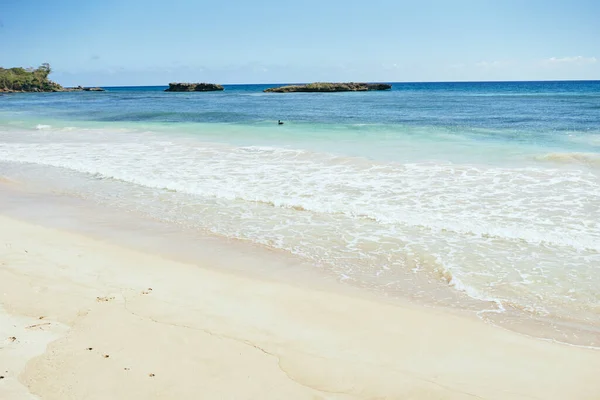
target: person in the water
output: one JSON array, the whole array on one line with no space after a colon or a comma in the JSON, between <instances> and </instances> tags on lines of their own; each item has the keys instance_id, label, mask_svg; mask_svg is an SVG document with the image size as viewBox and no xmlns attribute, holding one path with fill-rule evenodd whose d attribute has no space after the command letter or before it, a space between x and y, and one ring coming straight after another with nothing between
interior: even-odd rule
<instances>
[{"instance_id":1,"label":"person in the water","mask_svg":"<svg viewBox=\"0 0 600 400\"><path fill-rule=\"evenodd\" d=\"M278 120L278 125L282 125L285 123L280 120Z\"/></svg>"}]
</instances>

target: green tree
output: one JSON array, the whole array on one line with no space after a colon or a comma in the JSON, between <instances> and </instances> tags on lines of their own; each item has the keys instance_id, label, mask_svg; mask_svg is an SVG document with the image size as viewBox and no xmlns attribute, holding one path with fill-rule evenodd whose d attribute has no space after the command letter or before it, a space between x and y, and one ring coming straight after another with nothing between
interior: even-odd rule
<instances>
[{"instance_id":1,"label":"green tree","mask_svg":"<svg viewBox=\"0 0 600 400\"><path fill-rule=\"evenodd\" d=\"M61 86L49 80L48 77L51 72L51 67L47 62L35 69L31 68L25 69L21 67L9 68L11 69L0 68L0 90L33 91L53 91L62 90Z\"/></svg>"}]
</instances>

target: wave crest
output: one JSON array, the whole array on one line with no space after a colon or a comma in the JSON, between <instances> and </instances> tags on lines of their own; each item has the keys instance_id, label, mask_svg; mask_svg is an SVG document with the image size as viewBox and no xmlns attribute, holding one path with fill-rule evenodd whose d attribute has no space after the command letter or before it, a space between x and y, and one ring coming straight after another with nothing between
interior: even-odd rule
<instances>
[{"instance_id":1,"label":"wave crest","mask_svg":"<svg viewBox=\"0 0 600 400\"><path fill-rule=\"evenodd\" d=\"M537 160L542 161L558 163L565 164L581 164L593 167L600 168L600 154L593 153L573 152L553 152L540 156L536 157Z\"/></svg>"}]
</instances>

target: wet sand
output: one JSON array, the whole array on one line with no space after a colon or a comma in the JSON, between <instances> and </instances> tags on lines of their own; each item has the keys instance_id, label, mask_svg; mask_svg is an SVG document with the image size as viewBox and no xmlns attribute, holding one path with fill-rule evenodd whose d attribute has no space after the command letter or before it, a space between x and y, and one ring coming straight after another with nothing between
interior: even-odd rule
<instances>
[{"instance_id":1,"label":"wet sand","mask_svg":"<svg viewBox=\"0 0 600 400\"><path fill-rule=\"evenodd\" d=\"M476 399L600 399L600 352L526 337L447 310L386 303L363 297L261 279L215 269L211 260L184 263L103 242L83 235L36 225L2 216L0 220L0 369L0 398L29 399L36 395L43 399L195 399L199 398L264 399Z\"/></svg>"}]
</instances>

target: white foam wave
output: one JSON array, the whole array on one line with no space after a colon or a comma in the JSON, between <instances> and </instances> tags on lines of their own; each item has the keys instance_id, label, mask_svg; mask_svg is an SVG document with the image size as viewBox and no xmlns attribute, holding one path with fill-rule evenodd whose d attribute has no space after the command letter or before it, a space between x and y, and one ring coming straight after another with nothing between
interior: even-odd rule
<instances>
[{"instance_id":1,"label":"white foam wave","mask_svg":"<svg viewBox=\"0 0 600 400\"><path fill-rule=\"evenodd\" d=\"M578 288L578 304L595 304L600 288L600 179L587 169L485 167L436 163L392 164L272 146L235 147L141 134L108 132L101 135L62 137L26 139L19 135L11 142L0 143L0 160L51 166L134 184L141 188L132 199L145 211L154 210L175 219L180 218L220 234L247 239L287 250L333 266L335 271L353 278L377 273L377 279L385 279L400 268L446 270L449 274L448 283L472 297L495 302L500 310L505 300L514 303L519 295L537 310L551 303L572 304L571 294L562 293L564 288ZM99 188L94 195L111 200L117 193L105 193Z\"/></svg>"},{"instance_id":2,"label":"white foam wave","mask_svg":"<svg viewBox=\"0 0 600 400\"><path fill-rule=\"evenodd\" d=\"M52 128L51 125L37 124L39 125L36 125L35 129L38 130L47 130Z\"/></svg>"},{"instance_id":3,"label":"white foam wave","mask_svg":"<svg viewBox=\"0 0 600 400\"><path fill-rule=\"evenodd\" d=\"M600 154L594 153L568 152L560 153L562 152L555 152L536 157L537 160L555 163L568 164L581 164L586 165L591 167L600 168Z\"/></svg>"},{"instance_id":4,"label":"white foam wave","mask_svg":"<svg viewBox=\"0 0 600 400\"><path fill-rule=\"evenodd\" d=\"M191 148L158 142L151 144L121 144L118 148L111 144L88 144L2 145L0 155L5 160L45 164L155 188L208 197L264 203L277 207L370 219L382 224L399 224L427 229L433 232L453 232L492 240L496 238L600 251L600 211L593 206L600 203L600 186L595 178L578 171L557 172L552 170L516 169L485 169L447 164L376 165L365 160L319 155L299 150L255 146L238 148L200 147Z\"/></svg>"}]
</instances>

